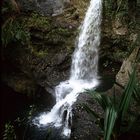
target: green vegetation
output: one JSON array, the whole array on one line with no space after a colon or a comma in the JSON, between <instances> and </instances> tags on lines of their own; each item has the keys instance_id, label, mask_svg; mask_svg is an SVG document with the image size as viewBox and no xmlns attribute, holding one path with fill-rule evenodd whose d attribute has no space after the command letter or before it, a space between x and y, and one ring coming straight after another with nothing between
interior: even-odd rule
<instances>
[{"instance_id":1,"label":"green vegetation","mask_svg":"<svg viewBox=\"0 0 140 140\"><path fill-rule=\"evenodd\" d=\"M3 140L16 140L16 136L15 132L14 127L11 123L12 122L9 122L5 124L5 130L3 136Z\"/></svg>"},{"instance_id":2,"label":"green vegetation","mask_svg":"<svg viewBox=\"0 0 140 140\"><path fill-rule=\"evenodd\" d=\"M51 25L50 26L50 22L49 18L39 15L41 14L36 13L32 13L28 19L27 24L25 24L29 27L39 28L44 30L48 29L46 30L49 30Z\"/></svg>"},{"instance_id":3,"label":"green vegetation","mask_svg":"<svg viewBox=\"0 0 140 140\"><path fill-rule=\"evenodd\" d=\"M11 0L8 2L9 1L5 1L3 2L2 13L3 18L2 21L3 19L2 28L2 46L5 47L9 44L15 42L18 44L20 44L24 45L28 43L30 38L30 35L27 29L26 27L25 29L25 23L22 23L19 19L18 21L17 17L20 13L20 9L19 9L18 5L15 0Z\"/></svg>"},{"instance_id":4,"label":"green vegetation","mask_svg":"<svg viewBox=\"0 0 140 140\"><path fill-rule=\"evenodd\" d=\"M32 98L36 98L36 91L37 84L44 86L51 83L46 80L50 79L46 76L50 69L55 71L58 67L58 71L64 70L70 68L67 66L63 68L63 63L57 66L51 66L51 61L58 61L51 59L65 49L69 58L74 48L74 44L73 44L75 37L78 24L79 25L83 18L89 2L89 0L71 0L72 4L68 11L65 11L62 15L54 17L49 17L43 16L35 12L31 13L22 13L18 4L15 0L8 0L3 3L2 12L2 49L3 63L2 68L6 66L6 71L2 72L5 74L3 80L6 84L10 86L16 91L27 95ZM96 124L100 126L100 128L103 133L104 140L117 140L122 134L131 132L136 134L140 129L138 125L139 124L140 113L133 109L140 106L140 85L136 77L136 71L134 70L127 85L123 90L121 97L115 96L119 94L114 92L114 96L109 96L104 93L100 93L93 91L87 91L99 104L103 108L104 116L100 115L86 105L84 107L90 115L96 119ZM137 0L104 0L104 5L103 20L105 27L107 25L106 38L103 37L103 41L107 44L108 48L104 48L107 53L105 55L110 57L111 60L122 61L129 55L135 47L139 45L139 35L135 42L135 36L139 32L135 30L135 17L136 7L133 1ZM13 124L10 122L5 124L5 130L3 136L4 140L15 140L16 136ZM32 105L27 115L29 121L36 110L35 105ZM126 34L118 34L114 32L116 30L124 27L126 27ZM103 63L104 68L110 67L110 58ZM112 65L109 71L115 71ZM53 132L49 131L47 137ZM12 70L7 74L7 69ZM69 60L64 63L70 63ZM106 30L102 29L103 33ZM105 46L103 42L103 47ZM45 76L42 74L45 73ZM115 26L117 22L117 26ZM62 54L66 55L62 52Z\"/></svg>"},{"instance_id":5,"label":"green vegetation","mask_svg":"<svg viewBox=\"0 0 140 140\"><path fill-rule=\"evenodd\" d=\"M117 140L121 134L130 132L132 133L132 130L137 129L138 132L140 130L140 129L136 123L138 123L138 119L140 116L140 112L133 110L133 104L137 102L139 103L140 101L140 86L137 80L136 75L136 70L135 68L130 76L130 79L128 83L124 89L122 94L121 97L116 97L116 94L114 90L114 95L115 96L111 97L104 93L100 93L90 90L87 91L87 94L88 93L92 96L93 100L96 100L102 108L104 112L105 116L104 117L99 115L89 107L85 104L84 103L84 107L88 113L92 115L92 117L97 119L97 122L96 122L100 127L103 132L104 138L104 140L108 140L112 139L113 140ZM134 133L138 133L135 131L133 132ZM138 104L134 105L137 106Z\"/></svg>"},{"instance_id":6,"label":"green vegetation","mask_svg":"<svg viewBox=\"0 0 140 140\"><path fill-rule=\"evenodd\" d=\"M28 41L29 43L30 36L29 32L25 29L24 25L19 23L19 22L12 18L11 18L7 19L7 20L2 27L2 42L3 46L7 46L10 43L15 42L19 43L23 45L27 44Z\"/></svg>"}]
</instances>

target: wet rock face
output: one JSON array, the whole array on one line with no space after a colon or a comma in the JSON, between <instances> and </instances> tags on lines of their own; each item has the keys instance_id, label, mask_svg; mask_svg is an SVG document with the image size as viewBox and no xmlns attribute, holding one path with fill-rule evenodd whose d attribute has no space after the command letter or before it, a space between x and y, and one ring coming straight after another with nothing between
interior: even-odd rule
<instances>
[{"instance_id":1,"label":"wet rock face","mask_svg":"<svg viewBox=\"0 0 140 140\"><path fill-rule=\"evenodd\" d=\"M86 93L81 93L78 98L78 99L74 105L73 106L73 116L72 131L70 140L93 140L97 139L98 135L99 137L100 131L100 130L95 123L96 119L90 116L87 112L83 107L82 105L83 103L90 107L92 109L98 114L102 115L103 112L101 108L97 102L95 100L91 99L91 96Z\"/></svg>"},{"instance_id":2,"label":"wet rock face","mask_svg":"<svg viewBox=\"0 0 140 140\"><path fill-rule=\"evenodd\" d=\"M37 96L34 94L38 94L36 91L37 84L42 87L49 93L54 93L54 87L62 81L67 80L70 74L71 56L75 48L74 44L75 40L77 25L72 27L71 23L64 20L59 20L59 19L42 16L39 14L32 13L30 16L22 17L23 22L26 22L26 27L30 35L30 43L24 46L17 47L14 43L9 45L5 50L5 57L6 61L4 64L8 63L7 70L10 69L13 71L11 72L3 72L3 81L7 83L7 85L13 88L17 92L26 94L30 96ZM14 68L9 67L11 64Z\"/></svg>"},{"instance_id":3,"label":"wet rock face","mask_svg":"<svg viewBox=\"0 0 140 140\"><path fill-rule=\"evenodd\" d=\"M28 1L24 0L19 0L19 4L22 10L25 11L36 11L40 13L40 14L47 15L51 15L53 16L58 15L62 13L64 8L66 7L64 6L66 6L71 2L68 0L32 0Z\"/></svg>"},{"instance_id":4,"label":"wet rock face","mask_svg":"<svg viewBox=\"0 0 140 140\"><path fill-rule=\"evenodd\" d=\"M3 75L2 79L7 85L11 87L16 91L20 93L26 94L32 97L36 94L36 86L40 86L46 89L50 93L54 93L54 87L60 83L60 82L68 79L70 74L71 58L73 52L75 48L75 39L77 35L77 30L81 22L80 21L83 17L84 14L78 14L77 11L80 7L83 10L87 2L83 1L81 6L79 1L69 0L27 0L29 1L23 0L18 0L17 3L21 11L21 16L15 20L20 20L19 24L23 24L25 29L29 33L30 39L29 37L30 43L25 45L16 44L16 42L9 44L5 50L4 48L4 55L5 59L3 63L4 64L3 69ZM22 18L22 11L29 12L26 14ZM60 14L63 10L64 9L65 14ZM61 15L53 17L52 15L56 15L59 14ZM45 15L51 15L51 17Z\"/></svg>"},{"instance_id":5,"label":"wet rock face","mask_svg":"<svg viewBox=\"0 0 140 140\"><path fill-rule=\"evenodd\" d=\"M32 61L30 62L33 74L37 80L37 82L41 85L46 88L46 90L50 93L54 93L54 87L59 84L59 82L67 79L69 75L70 65L71 60L70 55L64 47L62 51L61 48L57 48L59 49L58 51L55 47L54 49L56 49L54 53L49 50L50 52L45 56L47 57L42 58L32 57Z\"/></svg>"}]
</instances>

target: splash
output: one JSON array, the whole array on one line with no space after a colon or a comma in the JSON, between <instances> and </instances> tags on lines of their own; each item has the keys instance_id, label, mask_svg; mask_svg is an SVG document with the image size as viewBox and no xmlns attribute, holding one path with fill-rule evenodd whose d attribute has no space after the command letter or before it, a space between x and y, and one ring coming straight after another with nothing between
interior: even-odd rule
<instances>
[{"instance_id":1,"label":"splash","mask_svg":"<svg viewBox=\"0 0 140 140\"><path fill-rule=\"evenodd\" d=\"M38 117L34 119L34 123L39 126L44 126L51 125L57 127L61 127L63 128L62 133L62 135L69 137L70 137L71 132L72 116L72 105L76 102L77 98L80 93L84 92L85 89L89 89L94 88L99 84L98 79L98 48L100 44L100 35L101 31L100 30L101 18L102 4L102 0L91 0L90 5L86 13L85 18L82 25L81 24L81 29L78 40L77 47L73 55L72 59L71 74L69 80L62 82L57 86L55 87L56 103L53 107L50 112L46 113L43 113Z\"/></svg>"}]
</instances>

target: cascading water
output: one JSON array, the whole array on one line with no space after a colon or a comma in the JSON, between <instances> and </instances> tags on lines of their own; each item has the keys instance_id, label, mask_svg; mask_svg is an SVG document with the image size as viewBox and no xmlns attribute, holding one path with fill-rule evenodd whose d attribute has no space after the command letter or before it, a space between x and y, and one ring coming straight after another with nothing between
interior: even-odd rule
<instances>
[{"instance_id":1,"label":"cascading water","mask_svg":"<svg viewBox=\"0 0 140 140\"><path fill-rule=\"evenodd\" d=\"M74 53L72 60L71 74L69 80L67 81L61 82L55 89L56 99L56 103L53 107L49 113L44 113L35 119L34 123L39 126L46 125L52 125L56 127L63 127L62 134L65 136L69 137L71 132L70 125L71 127L72 119L72 106L74 102L76 102L78 95L86 89L90 89L93 88L98 85L97 75L98 69L98 47L100 44L100 30L101 18L102 0L91 0L90 5L88 9L83 23L81 27L80 35L79 35L77 47Z\"/></svg>"}]
</instances>

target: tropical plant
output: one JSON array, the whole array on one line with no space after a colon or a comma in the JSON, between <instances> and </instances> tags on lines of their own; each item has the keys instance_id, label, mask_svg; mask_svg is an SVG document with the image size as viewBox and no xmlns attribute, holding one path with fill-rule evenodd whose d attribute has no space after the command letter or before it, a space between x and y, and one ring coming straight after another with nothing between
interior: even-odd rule
<instances>
[{"instance_id":1,"label":"tropical plant","mask_svg":"<svg viewBox=\"0 0 140 140\"><path fill-rule=\"evenodd\" d=\"M128 131L132 130L135 125L138 121L138 118L140 118L140 114L136 112L134 113L128 114L129 111L130 113L130 109L131 101L135 101L132 99L136 99L136 101L140 102L140 86L137 80L136 75L136 67L130 75L130 78L128 83L124 89L123 88L123 92L119 100L119 103L118 101L114 90L114 94L113 97L106 95L108 94L103 93L99 93L95 91L91 90L86 90L87 93L91 95L93 99L97 101L102 108L105 114L105 117L99 115L93 110L85 104L83 104L84 107L88 113L98 120L98 123L100 127L103 132L104 136L104 140L108 140L112 139L115 140L123 133L130 132Z\"/></svg>"}]
</instances>

